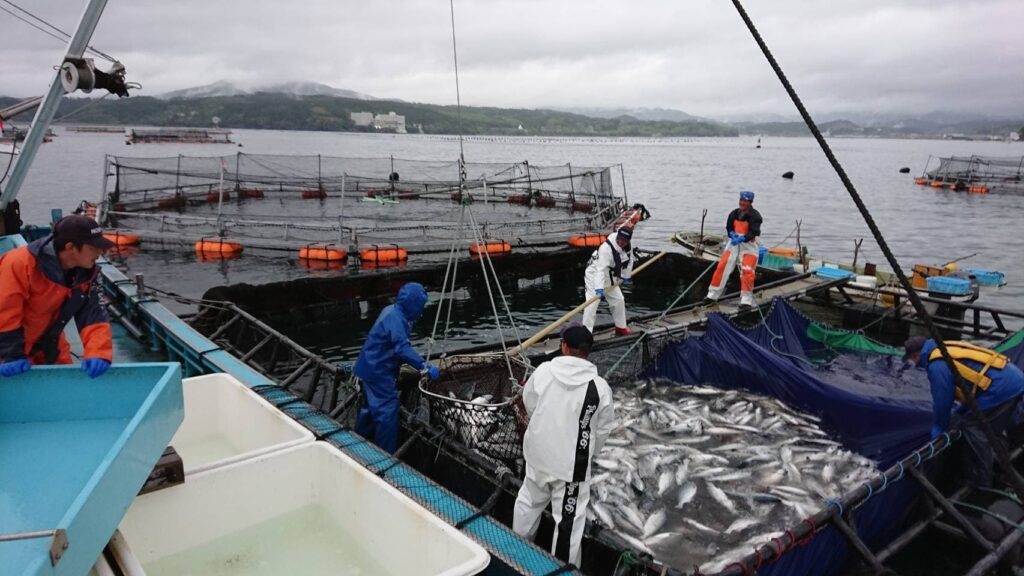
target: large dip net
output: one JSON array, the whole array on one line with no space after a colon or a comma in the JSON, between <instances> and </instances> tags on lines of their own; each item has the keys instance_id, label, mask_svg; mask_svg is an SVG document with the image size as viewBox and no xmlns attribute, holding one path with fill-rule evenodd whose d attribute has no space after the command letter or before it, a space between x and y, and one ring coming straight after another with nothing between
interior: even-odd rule
<instances>
[{"instance_id":1,"label":"large dip net","mask_svg":"<svg viewBox=\"0 0 1024 576\"><path fill-rule=\"evenodd\" d=\"M526 367L521 364L507 362L502 355L465 356L447 357L442 363L442 377L435 381L425 378L420 381L420 393L428 408L430 423L448 432L452 438L468 448L517 470L522 468L522 438L525 431L527 420L520 401L522 389L526 374Z\"/></svg>"},{"instance_id":2,"label":"large dip net","mask_svg":"<svg viewBox=\"0 0 1024 576\"><path fill-rule=\"evenodd\" d=\"M459 218L459 205L473 203L483 237L507 241L514 245L563 243L573 234L609 227L625 203L614 187L613 167L592 167L571 165L539 166L528 163L462 163L454 161L422 161L388 158L264 155L238 153L229 156L144 158L107 156L104 215L110 225L169 238L177 234L190 238L214 235L261 241L250 245L272 248L312 242L337 243L344 246L394 243L420 251L444 251L453 240L467 235Z\"/></svg>"}]
</instances>

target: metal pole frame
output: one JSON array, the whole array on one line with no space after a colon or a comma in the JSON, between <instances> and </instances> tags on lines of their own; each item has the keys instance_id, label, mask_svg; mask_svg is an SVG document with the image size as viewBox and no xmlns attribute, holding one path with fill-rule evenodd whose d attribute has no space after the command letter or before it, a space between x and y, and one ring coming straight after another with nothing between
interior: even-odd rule
<instances>
[{"instance_id":1,"label":"metal pole frame","mask_svg":"<svg viewBox=\"0 0 1024 576\"><path fill-rule=\"evenodd\" d=\"M6 186L0 196L0 211L5 210L8 204L15 199L34 160L36 154L46 132L64 96L64 91L61 81L61 65L69 59L80 59L86 50L108 0L90 0L85 9L73 36L70 40L66 53L53 76L48 90L36 113L29 130Z\"/></svg>"}]
</instances>

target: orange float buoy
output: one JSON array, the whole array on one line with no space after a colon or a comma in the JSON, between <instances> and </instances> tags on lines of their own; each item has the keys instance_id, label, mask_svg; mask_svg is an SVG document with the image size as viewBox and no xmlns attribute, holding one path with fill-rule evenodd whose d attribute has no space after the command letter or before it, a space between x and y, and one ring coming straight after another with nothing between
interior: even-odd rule
<instances>
[{"instance_id":1,"label":"orange float buoy","mask_svg":"<svg viewBox=\"0 0 1024 576\"><path fill-rule=\"evenodd\" d=\"M577 212L584 212L589 213L594 210L594 205L588 202L583 202L577 201L572 203L572 211Z\"/></svg>"},{"instance_id":2,"label":"orange float buoy","mask_svg":"<svg viewBox=\"0 0 1024 576\"><path fill-rule=\"evenodd\" d=\"M935 188L943 188L945 184L942 181L934 180L929 183L930 187Z\"/></svg>"},{"instance_id":3,"label":"orange float buoy","mask_svg":"<svg viewBox=\"0 0 1024 576\"><path fill-rule=\"evenodd\" d=\"M508 254L512 251L512 247L510 243L502 240L496 241L489 241L481 243L474 243L469 246L469 251L472 256L479 256L485 254L493 256Z\"/></svg>"},{"instance_id":4,"label":"orange float buoy","mask_svg":"<svg viewBox=\"0 0 1024 576\"><path fill-rule=\"evenodd\" d=\"M265 197L265 194L263 190L259 188L238 188L236 192L239 199L260 199Z\"/></svg>"},{"instance_id":5,"label":"orange float buoy","mask_svg":"<svg viewBox=\"0 0 1024 576\"><path fill-rule=\"evenodd\" d=\"M973 193L986 194L990 192L989 188L985 186L973 186L968 188L969 193Z\"/></svg>"},{"instance_id":6,"label":"orange float buoy","mask_svg":"<svg viewBox=\"0 0 1024 576\"><path fill-rule=\"evenodd\" d=\"M927 178L915 178L914 182L917 186L918 185L924 186L928 184L928 182Z\"/></svg>"},{"instance_id":7,"label":"orange float buoy","mask_svg":"<svg viewBox=\"0 0 1024 576\"><path fill-rule=\"evenodd\" d=\"M209 192L206 197L207 202L211 203L215 203L221 200L221 196L220 192ZM223 191L223 200L230 200L231 196L228 191Z\"/></svg>"},{"instance_id":8,"label":"orange float buoy","mask_svg":"<svg viewBox=\"0 0 1024 576\"><path fill-rule=\"evenodd\" d=\"M134 255L139 252L139 247L136 245L118 245L107 250L106 255L108 257L115 257L126 258Z\"/></svg>"},{"instance_id":9,"label":"orange float buoy","mask_svg":"<svg viewBox=\"0 0 1024 576\"><path fill-rule=\"evenodd\" d=\"M510 204L515 204L528 205L530 202L530 194L514 194L507 197L507 202Z\"/></svg>"},{"instance_id":10,"label":"orange float buoy","mask_svg":"<svg viewBox=\"0 0 1024 576\"><path fill-rule=\"evenodd\" d=\"M536 206L548 208L556 206L556 201L553 197L547 196L541 196L536 198L534 202Z\"/></svg>"},{"instance_id":11,"label":"orange float buoy","mask_svg":"<svg viewBox=\"0 0 1024 576\"><path fill-rule=\"evenodd\" d=\"M374 244L360 251L360 259L361 263L373 263L379 265L395 264L407 260L408 256L407 250L395 244Z\"/></svg>"},{"instance_id":12,"label":"orange float buoy","mask_svg":"<svg viewBox=\"0 0 1024 576\"><path fill-rule=\"evenodd\" d=\"M180 208L184 206L185 202L185 198L177 196L170 196L158 200L157 203L158 208Z\"/></svg>"},{"instance_id":13,"label":"orange float buoy","mask_svg":"<svg viewBox=\"0 0 1024 576\"><path fill-rule=\"evenodd\" d=\"M632 208L622 212L616 220L612 227L613 229L617 230L621 227L627 226L632 227L642 219L643 213L639 208Z\"/></svg>"},{"instance_id":14,"label":"orange float buoy","mask_svg":"<svg viewBox=\"0 0 1024 576\"><path fill-rule=\"evenodd\" d=\"M103 234L103 237L115 244L115 247L119 247L136 245L141 241L137 235L114 230Z\"/></svg>"},{"instance_id":15,"label":"orange float buoy","mask_svg":"<svg viewBox=\"0 0 1024 576\"><path fill-rule=\"evenodd\" d=\"M300 249L299 254L299 259L321 261L340 262L345 260L348 255L347 251L337 247L333 244L327 244L319 243L305 246Z\"/></svg>"},{"instance_id":16,"label":"orange float buoy","mask_svg":"<svg viewBox=\"0 0 1024 576\"><path fill-rule=\"evenodd\" d=\"M568 244L573 247L580 248L591 248L600 246L608 237L608 234L594 233L585 233L573 236L568 240Z\"/></svg>"},{"instance_id":17,"label":"orange float buoy","mask_svg":"<svg viewBox=\"0 0 1024 576\"><path fill-rule=\"evenodd\" d=\"M242 244L235 242L225 240L222 238L203 238L196 242L194 247L197 254L206 257L232 257L240 255L243 250Z\"/></svg>"},{"instance_id":18,"label":"orange float buoy","mask_svg":"<svg viewBox=\"0 0 1024 576\"><path fill-rule=\"evenodd\" d=\"M776 255L794 259L798 258L799 254L796 248L788 247L777 247L768 249L768 253Z\"/></svg>"},{"instance_id":19,"label":"orange float buoy","mask_svg":"<svg viewBox=\"0 0 1024 576\"><path fill-rule=\"evenodd\" d=\"M320 189L303 189L301 197L304 199L324 199L327 197L326 192Z\"/></svg>"}]
</instances>

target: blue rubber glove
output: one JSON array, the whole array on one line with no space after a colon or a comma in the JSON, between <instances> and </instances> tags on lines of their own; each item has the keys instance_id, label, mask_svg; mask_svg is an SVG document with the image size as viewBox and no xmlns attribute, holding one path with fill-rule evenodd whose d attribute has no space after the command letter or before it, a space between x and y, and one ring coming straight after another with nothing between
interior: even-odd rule
<instances>
[{"instance_id":1,"label":"blue rubber glove","mask_svg":"<svg viewBox=\"0 0 1024 576\"><path fill-rule=\"evenodd\" d=\"M81 363L81 369L91 378L96 378L104 374L111 365L109 361L97 358L84 358Z\"/></svg>"},{"instance_id":2,"label":"blue rubber glove","mask_svg":"<svg viewBox=\"0 0 1024 576\"><path fill-rule=\"evenodd\" d=\"M440 371L438 367L432 364L425 364L425 369L428 375L431 380L438 380L440 377Z\"/></svg>"},{"instance_id":3,"label":"blue rubber glove","mask_svg":"<svg viewBox=\"0 0 1024 576\"><path fill-rule=\"evenodd\" d=\"M25 358L8 361L0 365L0 376L7 377L18 375L28 371L31 366L31 362Z\"/></svg>"},{"instance_id":4,"label":"blue rubber glove","mask_svg":"<svg viewBox=\"0 0 1024 576\"><path fill-rule=\"evenodd\" d=\"M601 301L602 301L606 300L605 293L603 288L599 288L595 290L597 296L599 296Z\"/></svg>"}]
</instances>

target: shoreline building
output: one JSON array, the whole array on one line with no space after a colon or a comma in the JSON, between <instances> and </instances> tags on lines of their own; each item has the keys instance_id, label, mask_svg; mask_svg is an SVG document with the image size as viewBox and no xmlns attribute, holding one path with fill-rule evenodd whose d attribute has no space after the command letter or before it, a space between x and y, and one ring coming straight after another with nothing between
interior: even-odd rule
<instances>
[{"instance_id":1,"label":"shoreline building","mask_svg":"<svg viewBox=\"0 0 1024 576\"><path fill-rule=\"evenodd\" d=\"M374 114L370 112L352 112L349 116L357 127L371 127L375 130L393 132L400 134L407 134L405 119L404 115L398 115L394 112L390 112L386 115L380 114Z\"/></svg>"}]
</instances>

